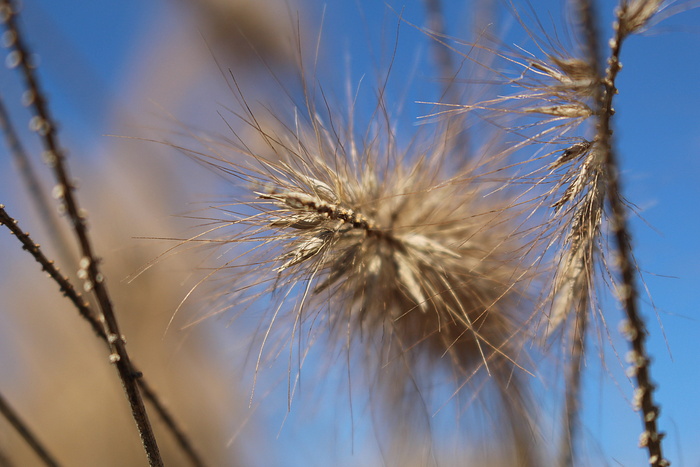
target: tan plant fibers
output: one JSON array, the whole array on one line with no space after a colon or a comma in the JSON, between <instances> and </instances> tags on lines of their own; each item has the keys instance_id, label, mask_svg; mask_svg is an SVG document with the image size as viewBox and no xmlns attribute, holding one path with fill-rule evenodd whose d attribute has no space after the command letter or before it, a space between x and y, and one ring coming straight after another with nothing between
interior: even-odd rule
<instances>
[{"instance_id":1,"label":"tan plant fibers","mask_svg":"<svg viewBox=\"0 0 700 467\"><path fill-rule=\"evenodd\" d=\"M371 378L377 380L390 399L401 403L429 395L424 392L439 373L451 375L452 392L457 393L465 387L476 387L474 396L490 398L513 431L529 430L523 379L529 371L524 366L533 304L524 290L531 280L524 267L523 247L514 235L514 220L507 217L508 197L489 195L494 185L480 181L474 169L449 173L455 154L443 152L445 145L414 141L408 148L399 147L388 116L380 102L377 114L362 136L344 116L328 112L320 115L309 96L306 109L297 109L292 124L280 122L262 127L263 118L247 108L244 120L259 141L254 151L242 143L231 146L215 140L201 140L208 150L200 152L184 150L192 157L227 174L236 184L235 202L218 204L205 217L208 230L185 242L183 246L200 243L221 249L229 260L208 274L227 278L221 290L225 303L245 304L272 294L278 300L268 307L256 368L270 355L279 355L279 333L292 333L280 341L303 348L324 337L334 353L340 349L369 364Z\"/></svg>"}]
</instances>

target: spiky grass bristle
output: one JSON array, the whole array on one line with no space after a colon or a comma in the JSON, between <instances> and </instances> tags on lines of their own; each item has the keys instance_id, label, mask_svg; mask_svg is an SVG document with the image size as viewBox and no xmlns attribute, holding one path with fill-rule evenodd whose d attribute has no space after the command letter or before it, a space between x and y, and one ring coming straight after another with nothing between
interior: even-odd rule
<instances>
[{"instance_id":1,"label":"spiky grass bristle","mask_svg":"<svg viewBox=\"0 0 700 467\"><path fill-rule=\"evenodd\" d=\"M388 397L402 403L414 397L430 397L422 392L441 376L450 375L453 394L469 388L492 389L472 396L491 398L516 432L526 424L524 362L534 306L525 290L529 280L521 243L515 236L507 197L493 194L493 185L480 180L473 168L450 174L454 156L428 141L400 147L391 125L373 121L362 137L350 125L339 126L342 116L328 113L321 116L311 104L307 111L297 109L294 125L276 124L264 128L251 110L244 120L262 143L255 152L241 143L215 155L195 155L199 160L217 167L237 181L235 202L217 205L218 217L208 236L219 247L230 246L232 259L217 269L228 277L223 295L238 305L249 299L276 297L269 306L258 354L258 367L265 358L273 336L289 332L286 342L298 340L301 348L323 337L335 350L345 351L370 372L370 378L379 382Z\"/></svg>"}]
</instances>

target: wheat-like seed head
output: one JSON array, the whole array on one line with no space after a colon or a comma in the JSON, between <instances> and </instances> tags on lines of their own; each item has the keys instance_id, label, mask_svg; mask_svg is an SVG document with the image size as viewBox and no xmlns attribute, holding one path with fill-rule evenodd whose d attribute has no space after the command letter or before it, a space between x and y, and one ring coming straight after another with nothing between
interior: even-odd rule
<instances>
[{"instance_id":1,"label":"wheat-like seed head","mask_svg":"<svg viewBox=\"0 0 700 467\"><path fill-rule=\"evenodd\" d=\"M494 173L500 173L505 165L519 166L522 173L512 175L506 182L526 187L518 199L522 205L530 204L532 212L530 227L539 257L537 267L553 265L553 275L542 295L540 304L543 314L542 337L548 337L593 290L593 273L603 215L606 176L597 138L587 135L594 129L602 86L596 63L592 63L582 50L567 49L554 37L529 29L518 13L513 12L532 40L532 52L520 47L515 50L499 43L490 48L482 44L469 44L469 51L476 48L492 54L494 63L484 63L506 91L496 97L472 104L450 105L442 113L476 113L490 119L517 139L496 155L500 163L492 165ZM573 35L570 42L578 42Z\"/></svg>"},{"instance_id":2,"label":"wheat-like seed head","mask_svg":"<svg viewBox=\"0 0 700 467\"><path fill-rule=\"evenodd\" d=\"M474 62L477 67L483 67L494 82L503 86L503 90L495 97L471 103L433 103L439 110L425 117L436 117L451 114L475 113L494 121L511 132L525 137L526 143L537 144L556 141L571 133L581 124L594 114L595 103L593 98L599 82L594 69L587 61L549 42L549 47L545 48L533 32L528 30L534 44L534 53L521 47L513 50L498 42L494 46L481 43L456 43L454 49L466 60ZM481 61L471 57L475 50L491 56L491 60ZM520 144L510 148L511 152L524 145ZM465 47L468 52L461 52Z\"/></svg>"},{"instance_id":3,"label":"wheat-like seed head","mask_svg":"<svg viewBox=\"0 0 700 467\"><path fill-rule=\"evenodd\" d=\"M233 258L218 269L231 272L224 295L238 305L271 292L276 303L268 313L258 357L258 365L270 354L280 354L272 336L288 333L283 342L299 342L302 348L324 337L337 350L348 351L354 363L361 362L390 398L402 403L428 395L421 392L448 374L454 393L464 387L497 388L489 394L516 432L527 423L523 364L532 304L524 289L528 278L514 229L505 212L507 201L487 196L494 186L480 182L474 173L447 173L450 155L431 149L430 142L400 148L389 125L374 122L362 137L349 124L339 125L341 117L331 114L320 116L311 105L306 123L297 109L294 125L263 126L252 112L245 120L262 143L255 151L239 143L235 154L195 156L239 180L235 202L215 208L231 218L218 220L211 234L218 246L230 246Z\"/></svg>"}]
</instances>

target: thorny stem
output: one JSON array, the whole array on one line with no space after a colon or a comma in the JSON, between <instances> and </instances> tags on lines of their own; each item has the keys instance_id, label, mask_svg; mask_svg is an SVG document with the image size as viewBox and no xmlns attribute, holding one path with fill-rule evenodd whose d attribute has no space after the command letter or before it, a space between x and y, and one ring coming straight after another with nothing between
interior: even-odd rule
<instances>
[{"instance_id":1,"label":"thorny stem","mask_svg":"<svg viewBox=\"0 0 700 467\"><path fill-rule=\"evenodd\" d=\"M55 264L44 255L39 245L33 242L29 235L21 230L16 221L5 211L4 206L0 204L0 225L5 225L18 239L22 244L24 249L29 252L42 267L45 272L59 285L60 290L74 305L84 319L88 321L92 329L103 341L109 345L108 338L102 325L87 303L83 299L81 295L67 278L61 274ZM143 376L137 379L138 385L143 392L144 398L150 402L167 427L175 437L180 447L193 465L198 467L205 465L203 461L182 429ZM133 361L131 366L136 375L142 375Z\"/></svg>"},{"instance_id":2,"label":"thorny stem","mask_svg":"<svg viewBox=\"0 0 700 467\"><path fill-rule=\"evenodd\" d=\"M621 24L629 3L623 0L616 12L617 19L614 25L614 37L609 41L610 51L604 76L602 81L603 91L599 98L600 103L597 126L597 147L601 164L605 167L608 201L611 211L611 226L615 239L619 272L621 279L618 293L627 317L628 330L625 334L631 342L632 348L630 359L636 380L635 401L641 409L643 422L645 430L640 438L640 446L647 448L649 455L649 464L655 467L664 467L671 464L663 457L661 442L664 434L658 431L657 422L659 410L653 399L654 386L651 381L650 372L650 363L645 344L647 333L645 323L638 310L638 293L635 276L636 271L632 255L631 236L627 223L626 213L619 180L619 172L613 145L611 118L614 113L612 102L617 91L615 80L622 67L619 59L622 43L632 30ZM599 48L594 9L589 0L579 1L588 50L597 68L599 63L597 56ZM601 75L599 68L596 74Z\"/></svg>"},{"instance_id":3,"label":"thorny stem","mask_svg":"<svg viewBox=\"0 0 700 467\"><path fill-rule=\"evenodd\" d=\"M62 192L63 203L80 246L82 257L79 267L87 273L86 287L93 290L101 313L101 320L104 324L111 352L110 359L116 367L128 400L150 465L162 467L163 463L159 450L137 383L139 374L132 368L125 345L125 340L120 332L109 295L88 235L84 212L80 208L74 193L75 188L69 176L64 155L57 138L56 126L49 113L46 101L29 62L30 56L24 44L15 20L16 13L11 0L0 0L0 14L5 23L12 51L8 57L9 64L19 66L25 82L25 87L30 94L34 114L31 124L40 136L50 165L58 182L58 192Z\"/></svg>"},{"instance_id":4,"label":"thorny stem","mask_svg":"<svg viewBox=\"0 0 700 467\"><path fill-rule=\"evenodd\" d=\"M82 317L86 319L90 324L94 332L101 338L106 341L107 337L103 327L85 300L68 279L60 273L59 269L55 266L53 261L48 259L41 250L39 244L34 243L27 233L23 232L19 227L16 220L11 217L4 209L4 205L0 205L0 225L6 226L18 239L22 244L23 249L29 252L42 267L42 270L46 272L59 286L60 290L74 305Z\"/></svg>"},{"instance_id":5,"label":"thorny stem","mask_svg":"<svg viewBox=\"0 0 700 467\"><path fill-rule=\"evenodd\" d=\"M42 444L16 412L7 402L0 392L0 412L13 427L30 446L35 453L40 457L44 464L50 467L57 467L60 465ZM0 457L0 465L2 465L2 460Z\"/></svg>"}]
</instances>

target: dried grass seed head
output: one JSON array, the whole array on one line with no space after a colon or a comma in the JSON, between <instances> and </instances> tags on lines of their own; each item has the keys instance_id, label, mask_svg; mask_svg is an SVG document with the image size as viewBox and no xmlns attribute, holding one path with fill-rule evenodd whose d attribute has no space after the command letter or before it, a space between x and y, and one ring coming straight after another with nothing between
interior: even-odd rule
<instances>
[{"instance_id":1,"label":"dried grass seed head","mask_svg":"<svg viewBox=\"0 0 700 467\"><path fill-rule=\"evenodd\" d=\"M243 181L235 206L246 205L254 212L232 214L236 219L221 221L226 230L214 230L217 240L232 246L234 259L221 268L235 273L236 291L225 291L226 296L260 296L271 292L283 302L269 320L267 333L285 330L284 315L291 321L293 338L314 343L317 333L326 333L337 348L360 353L379 372L388 364L402 368L407 386L418 371L428 377L439 368L457 376L458 385L475 372L514 371L522 350L531 303L523 290L525 273L512 226L502 212L507 203L484 196L492 189L477 182L473 173L447 174L448 155L416 143L400 149L390 125L372 121L363 137L353 130L353 124L338 125L342 118L331 113L321 116L311 104L308 111L295 110L294 124L263 128L254 123L250 126L267 144L267 151L254 154L241 144L227 156L215 156L215 163L233 178ZM251 113L245 120L249 123L261 121ZM368 339L378 346L367 345Z\"/></svg>"},{"instance_id":2,"label":"dried grass seed head","mask_svg":"<svg viewBox=\"0 0 700 467\"><path fill-rule=\"evenodd\" d=\"M519 167L520 174L513 173L508 183L521 184L524 188L518 198L523 205L531 204L533 222L529 223L533 240L532 250L538 250L541 259L538 264L552 267L551 287L543 291L540 301L546 337L567 317L574 304L589 294L603 216L604 192L604 170L597 139L587 134L594 130L602 83L597 73L597 64L589 62L583 46L564 47L560 39L566 37L571 44L581 43L580 31L549 34L542 28L540 32L528 27L520 12L513 10L514 15L530 38L530 51L520 46L510 47L495 39L492 45L484 43L468 44L470 52L463 54L466 60L474 49L491 52L494 61L484 63L493 76L501 77L494 96L473 104L451 105L445 113L475 112L504 129L517 140L495 155L501 161L494 169L502 178L500 166ZM541 162L556 157L549 165Z\"/></svg>"},{"instance_id":3,"label":"dried grass seed head","mask_svg":"<svg viewBox=\"0 0 700 467\"><path fill-rule=\"evenodd\" d=\"M540 143L545 140L553 141L571 132L593 115L595 91L600 84L595 67L572 52L570 47L563 46L557 38L545 34L541 37L528 27L514 10L517 19L525 29L531 41L531 51L518 45L511 47L485 34L478 43L464 43L455 40L451 48L462 56L464 60L473 62L476 67L483 67L490 75L492 92L497 88L496 97L481 99L473 103L464 104L442 103L429 103L441 109L425 117L434 117L449 114L476 113L521 137L525 136L532 143ZM484 54L491 55L491 59L485 59Z\"/></svg>"}]
</instances>

